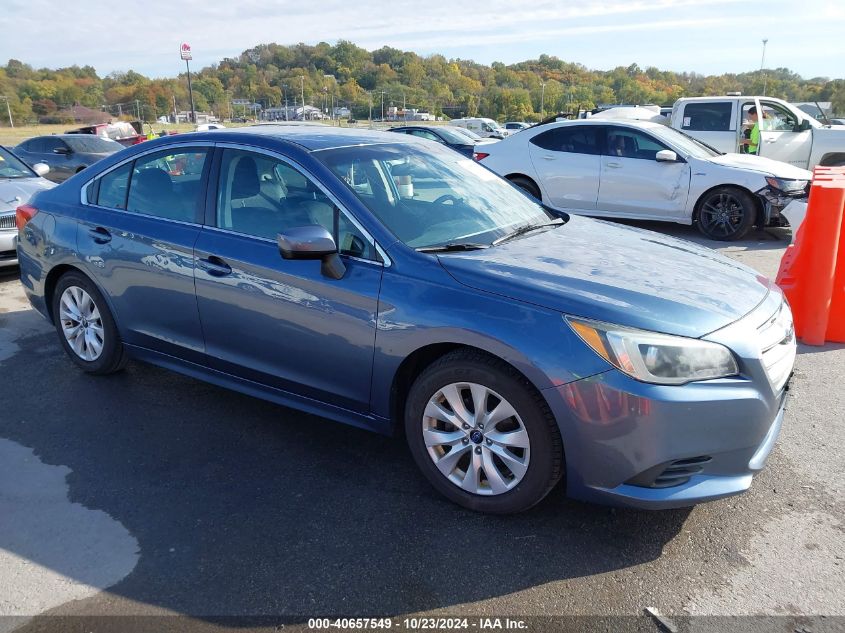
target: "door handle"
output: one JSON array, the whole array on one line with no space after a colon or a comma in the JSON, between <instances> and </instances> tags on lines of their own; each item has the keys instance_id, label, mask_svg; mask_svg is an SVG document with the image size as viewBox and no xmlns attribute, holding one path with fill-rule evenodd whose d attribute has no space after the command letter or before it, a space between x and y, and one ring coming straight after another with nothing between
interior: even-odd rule
<instances>
[{"instance_id":1,"label":"door handle","mask_svg":"<svg viewBox=\"0 0 845 633\"><path fill-rule=\"evenodd\" d=\"M605 165L610 168L618 168L622 167L622 164L617 162L609 162L605 163Z\"/></svg>"},{"instance_id":2,"label":"door handle","mask_svg":"<svg viewBox=\"0 0 845 633\"><path fill-rule=\"evenodd\" d=\"M541 158L545 160L552 161L556 159L557 158L553 155L541 155Z\"/></svg>"},{"instance_id":3,"label":"door handle","mask_svg":"<svg viewBox=\"0 0 845 633\"><path fill-rule=\"evenodd\" d=\"M109 231L102 227L97 227L89 230L89 234L92 238L95 243L101 244L105 244L111 241L112 237Z\"/></svg>"},{"instance_id":4,"label":"door handle","mask_svg":"<svg viewBox=\"0 0 845 633\"><path fill-rule=\"evenodd\" d=\"M221 277L226 276L232 273L232 268L222 259L216 256L212 255L207 258L200 258L198 261L198 267L210 275L216 277Z\"/></svg>"}]
</instances>

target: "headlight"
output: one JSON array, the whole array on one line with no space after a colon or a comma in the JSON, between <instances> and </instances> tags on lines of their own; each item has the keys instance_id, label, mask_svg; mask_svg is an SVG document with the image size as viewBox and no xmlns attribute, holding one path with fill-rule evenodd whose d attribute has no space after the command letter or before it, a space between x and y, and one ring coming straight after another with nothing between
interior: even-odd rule
<instances>
[{"instance_id":1,"label":"headlight","mask_svg":"<svg viewBox=\"0 0 845 633\"><path fill-rule=\"evenodd\" d=\"M808 182L807 180L790 179L784 179L772 177L766 177L766 181L770 187L787 194L795 194L804 192L807 186Z\"/></svg>"},{"instance_id":2,"label":"headlight","mask_svg":"<svg viewBox=\"0 0 845 633\"><path fill-rule=\"evenodd\" d=\"M719 344L690 338L673 336L630 328L566 315L565 320L585 343L603 358L623 372L640 381L657 384L672 385L736 375L739 370L733 355L729 349Z\"/></svg>"}]
</instances>

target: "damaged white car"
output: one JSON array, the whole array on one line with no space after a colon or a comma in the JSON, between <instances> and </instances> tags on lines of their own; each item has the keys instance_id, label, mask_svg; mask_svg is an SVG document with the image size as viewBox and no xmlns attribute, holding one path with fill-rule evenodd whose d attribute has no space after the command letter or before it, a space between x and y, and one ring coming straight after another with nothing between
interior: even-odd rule
<instances>
[{"instance_id":1,"label":"damaged white car","mask_svg":"<svg viewBox=\"0 0 845 633\"><path fill-rule=\"evenodd\" d=\"M572 213L603 217L655 220L697 225L703 234L715 240L738 240L754 226L785 225L783 211L789 204L805 205L811 172L788 164L752 155L724 154L679 131L658 123L644 121L588 119L556 122L535 126L499 142L476 148L475 158L543 202L548 207Z\"/></svg>"}]
</instances>

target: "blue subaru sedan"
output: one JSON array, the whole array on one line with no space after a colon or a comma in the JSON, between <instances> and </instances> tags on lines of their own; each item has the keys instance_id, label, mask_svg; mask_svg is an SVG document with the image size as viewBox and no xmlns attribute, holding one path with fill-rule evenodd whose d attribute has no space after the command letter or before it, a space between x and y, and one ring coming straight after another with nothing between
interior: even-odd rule
<instances>
[{"instance_id":1,"label":"blue subaru sedan","mask_svg":"<svg viewBox=\"0 0 845 633\"><path fill-rule=\"evenodd\" d=\"M395 134L311 126L271 125L163 138L122 150L17 209L21 279L32 305L52 323L69 358L85 372L109 375L134 358L290 407L382 433L402 432L423 475L445 497L470 509L508 514L530 508L561 482L571 497L643 508L678 507L741 493L764 464L779 434L796 349L790 310L777 286L755 272L708 249L654 233L551 211L467 157L425 140Z\"/></svg>"}]
</instances>

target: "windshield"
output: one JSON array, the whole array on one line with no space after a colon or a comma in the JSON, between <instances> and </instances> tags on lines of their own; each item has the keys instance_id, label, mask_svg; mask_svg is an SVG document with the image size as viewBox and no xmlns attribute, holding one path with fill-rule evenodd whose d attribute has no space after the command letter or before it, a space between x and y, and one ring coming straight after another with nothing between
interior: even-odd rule
<instances>
[{"instance_id":1,"label":"windshield","mask_svg":"<svg viewBox=\"0 0 845 633\"><path fill-rule=\"evenodd\" d=\"M64 137L64 141L76 152L89 153L112 153L120 150L124 147L115 141L91 135L79 135L71 137Z\"/></svg>"},{"instance_id":2,"label":"windshield","mask_svg":"<svg viewBox=\"0 0 845 633\"><path fill-rule=\"evenodd\" d=\"M24 163L4 148L0 147L0 178L21 178L38 177Z\"/></svg>"},{"instance_id":3,"label":"windshield","mask_svg":"<svg viewBox=\"0 0 845 633\"><path fill-rule=\"evenodd\" d=\"M721 153L689 136L675 129L661 125L654 127L647 128L649 132L659 139L672 145L687 155L692 156L696 158L705 159L721 155Z\"/></svg>"},{"instance_id":4,"label":"windshield","mask_svg":"<svg viewBox=\"0 0 845 633\"><path fill-rule=\"evenodd\" d=\"M314 153L399 240L414 248L421 249L460 243L488 245L522 226L547 223L555 218L540 205L501 178L475 162L441 146L419 147L410 143L334 149Z\"/></svg>"}]
</instances>

